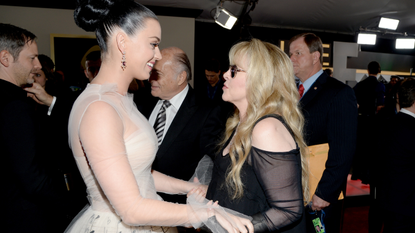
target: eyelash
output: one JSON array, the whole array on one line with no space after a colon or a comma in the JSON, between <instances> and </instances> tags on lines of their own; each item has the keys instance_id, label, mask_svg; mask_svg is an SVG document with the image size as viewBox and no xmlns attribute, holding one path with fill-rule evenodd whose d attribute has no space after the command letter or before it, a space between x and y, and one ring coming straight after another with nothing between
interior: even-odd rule
<instances>
[{"instance_id":1,"label":"eyelash","mask_svg":"<svg viewBox=\"0 0 415 233\"><path fill-rule=\"evenodd\" d=\"M151 43L151 44L153 47L154 48L158 47L159 44L157 43Z\"/></svg>"}]
</instances>

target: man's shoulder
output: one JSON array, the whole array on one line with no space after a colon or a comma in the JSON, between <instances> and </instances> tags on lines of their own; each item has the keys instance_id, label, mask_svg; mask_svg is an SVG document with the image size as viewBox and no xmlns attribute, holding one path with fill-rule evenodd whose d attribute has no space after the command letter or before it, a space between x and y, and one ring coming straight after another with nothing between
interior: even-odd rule
<instances>
[{"instance_id":1,"label":"man's shoulder","mask_svg":"<svg viewBox=\"0 0 415 233\"><path fill-rule=\"evenodd\" d=\"M352 88L350 87L344 83L333 77L327 77L327 85L328 85L339 88Z\"/></svg>"},{"instance_id":2,"label":"man's shoulder","mask_svg":"<svg viewBox=\"0 0 415 233\"><path fill-rule=\"evenodd\" d=\"M27 99L24 91L19 87L15 85L1 79L0 80L0 99L1 99L0 103L0 107L2 108L12 102L19 103L23 103L21 104L27 103Z\"/></svg>"},{"instance_id":3,"label":"man's shoulder","mask_svg":"<svg viewBox=\"0 0 415 233\"><path fill-rule=\"evenodd\" d=\"M322 84L323 86L323 90L327 92L334 93L341 93L339 92L346 93L352 93L354 92L352 88L346 84L340 81L335 78L331 77L327 77L325 81L326 82Z\"/></svg>"},{"instance_id":4,"label":"man's shoulder","mask_svg":"<svg viewBox=\"0 0 415 233\"><path fill-rule=\"evenodd\" d=\"M398 112L394 117L394 119L393 121L396 125L403 124L409 127L411 126L415 126L415 118L412 116L406 113L402 112Z\"/></svg>"}]
</instances>

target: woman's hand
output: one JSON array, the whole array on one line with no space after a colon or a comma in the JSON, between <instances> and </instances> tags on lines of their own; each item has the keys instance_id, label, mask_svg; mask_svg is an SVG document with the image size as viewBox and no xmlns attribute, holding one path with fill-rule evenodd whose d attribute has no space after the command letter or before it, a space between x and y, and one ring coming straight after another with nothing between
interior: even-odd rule
<instances>
[{"instance_id":1,"label":"woman's hand","mask_svg":"<svg viewBox=\"0 0 415 233\"><path fill-rule=\"evenodd\" d=\"M197 194L197 196L200 196L204 198L206 197L206 195L208 187L207 185L200 185L192 189L187 193L187 197L191 196L193 194Z\"/></svg>"},{"instance_id":2,"label":"woman's hand","mask_svg":"<svg viewBox=\"0 0 415 233\"><path fill-rule=\"evenodd\" d=\"M200 184L198 179L195 177L193 181L194 184L196 184L196 186L190 190L187 194L187 198L188 197L195 193L199 196L203 197L204 198L206 197L207 189L208 189L208 185L204 185Z\"/></svg>"},{"instance_id":3,"label":"woman's hand","mask_svg":"<svg viewBox=\"0 0 415 233\"><path fill-rule=\"evenodd\" d=\"M221 232L225 229L229 233L254 233L254 228L249 217L239 213L222 207L218 205L218 201L214 202L205 199L205 193L199 189L195 189L188 199L189 215L190 219L189 220L193 227L198 228L200 227L202 223L213 232L217 233ZM204 194L202 197L202 193Z\"/></svg>"},{"instance_id":4,"label":"woman's hand","mask_svg":"<svg viewBox=\"0 0 415 233\"><path fill-rule=\"evenodd\" d=\"M228 231L228 233L254 233L254 228L250 220L246 218L239 217L230 213L228 213L220 209L214 209L215 211L215 215L216 219L220 224L222 227ZM215 206L219 206L217 201L212 205Z\"/></svg>"}]
</instances>

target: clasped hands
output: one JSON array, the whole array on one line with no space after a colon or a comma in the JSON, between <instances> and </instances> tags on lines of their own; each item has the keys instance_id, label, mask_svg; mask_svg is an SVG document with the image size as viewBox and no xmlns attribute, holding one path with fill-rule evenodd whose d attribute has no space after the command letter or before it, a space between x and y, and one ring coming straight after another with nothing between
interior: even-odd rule
<instances>
[{"instance_id":1,"label":"clasped hands","mask_svg":"<svg viewBox=\"0 0 415 233\"><path fill-rule=\"evenodd\" d=\"M231 213L232 211L223 209L223 207L219 206L218 201L213 202L212 200L209 201L205 199L206 194L208 186L206 185L199 184L189 191L187 195L188 199L188 205L195 205L191 207L197 216L209 229L216 233L224 231L218 226L217 222L229 233L254 233L254 229L250 219L247 216L243 217L242 213L237 216L237 212ZM198 183L197 177L195 178L194 183Z\"/></svg>"}]
</instances>

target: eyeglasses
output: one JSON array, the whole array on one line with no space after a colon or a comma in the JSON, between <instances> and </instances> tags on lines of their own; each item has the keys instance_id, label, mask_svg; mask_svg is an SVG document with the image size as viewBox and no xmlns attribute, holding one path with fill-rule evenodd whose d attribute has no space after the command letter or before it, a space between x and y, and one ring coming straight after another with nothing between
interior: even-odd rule
<instances>
[{"instance_id":1,"label":"eyeglasses","mask_svg":"<svg viewBox=\"0 0 415 233\"><path fill-rule=\"evenodd\" d=\"M234 78L237 74L237 72L247 72L241 69L238 69L236 65L231 65L229 68L231 72L231 77Z\"/></svg>"}]
</instances>

